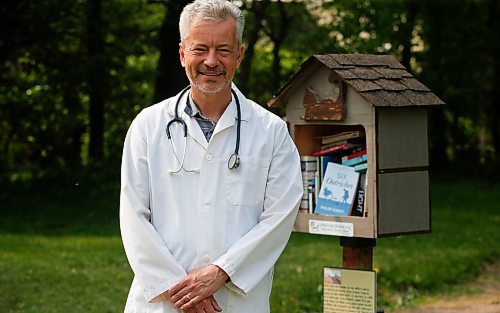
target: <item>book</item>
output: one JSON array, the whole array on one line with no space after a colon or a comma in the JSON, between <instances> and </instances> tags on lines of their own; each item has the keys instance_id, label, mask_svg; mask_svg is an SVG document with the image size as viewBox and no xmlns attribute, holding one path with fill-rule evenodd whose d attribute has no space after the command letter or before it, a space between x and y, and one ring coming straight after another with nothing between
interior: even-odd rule
<instances>
[{"instance_id":1,"label":"book","mask_svg":"<svg viewBox=\"0 0 500 313\"><path fill-rule=\"evenodd\" d=\"M310 171L305 171L307 172L302 172L303 188L303 194L300 208L310 210L310 206L309 208L310 200L313 200L309 198L310 187L314 185L315 173L316 172Z\"/></svg>"},{"instance_id":2,"label":"book","mask_svg":"<svg viewBox=\"0 0 500 313\"><path fill-rule=\"evenodd\" d=\"M354 171L361 173L366 173L367 169L367 163L365 162L366 163L361 163L354 166Z\"/></svg>"},{"instance_id":3,"label":"book","mask_svg":"<svg viewBox=\"0 0 500 313\"><path fill-rule=\"evenodd\" d=\"M365 149L357 151L356 151L351 154L344 156L342 156L341 160L343 161L347 160L363 155L363 154L367 154L367 150Z\"/></svg>"},{"instance_id":4,"label":"book","mask_svg":"<svg viewBox=\"0 0 500 313\"><path fill-rule=\"evenodd\" d=\"M341 164L347 166L354 166L361 163L367 162L367 154L363 154L363 155L350 159L341 161Z\"/></svg>"},{"instance_id":5,"label":"book","mask_svg":"<svg viewBox=\"0 0 500 313\"><path fill-rule=\"evenodd\" d=\"M335 159L334 156L330 155L323 155L316 158L318 158L318 162L319 170L318 168L319 176L319 183L320 185L323 180L324 174L326 172L326 168L328 163L331 162L339 163L336 157ZM318 187L318 191L319 193L319 189Z\"/></svg>"},{"instance_id":6,"label":"book","mask_svg":"<svg viewBox=\"0 0 500 313\"><path fill-rule=\"evenodd\" d=\"M358 185L359 177L359 173L355 172L352 167L349 167L334 163L328 163L327 167L315 207L314 213L318 214L329 215L346 216L351 214L351 210Z\"/></svg>"},{"instance_id":7,"label":"book","mask_svg":"<svg viewBox=\"0 0 500 313\"><path fill-rule=\"evenodd\" d=\"M348 131L335 134L326 136L322 136L321 139L322 144L327 144L332 143L338 141L355 138L357 138L365 135L362 131L357 130L355 131Z\"/></svg>"},{"instance_id":8,"label":"book","mask_svg":"<svg viewBox=\"0 0 500 313\"><path fill-rule=\"evenodd\" d=\"M314 182L311 182L313 183L309 185L308 190L308 209L307 213L312 213L312 211L314 207L314 188L313 186Z\"/></svg>"},{"instance_id":9,"label":"book","mask_svg":"<svg viewBox=\"0 0 500 313\"><path fill-rule=\"evenodd\" d=\"M301 156L300 158L301 166L301 170L302 172L309 171L316 171L318 167L317 158L312 156Z\"/></svg>"},{"instance_id":10,"label":"book","mask_svg":"<svg viewBox=\"0 0 500 313\"><path fill-rule=\"evenodd\" d=\"M306 213L312 213L315 204L317 191L319 188L318 158L311 156L300 156L303 185L303 194L299 210Z\"/></svg>"},{"instance_id":11,"label":"book","mask_svg":"<svg viewBox=\"0 0 500 313\"><path fill-rule=\"evenodd\" d=\"M355 197L353 206L351 214L353 216L358 216L363 217L364 215L364 206L366 194L366 174L360 174L358 189Z\"/></svg>"},{"instance_id":12,"label":"book","mask_svg":"<svg viewBox=\"0 0 500 313\"><path fill-rule=\"evenodd\" d=\"M332 147L321 149L312 153L312 156L318 156L335 153L345 152L349 152L359 146L360 145L347 143L343 143L341 144L332 146Z\"/></svg>"},{"instance_id":13,"label":"book","mask_svg":"<svg viewBox=\"0 0 500 313\"><path fill-rule=\"evenodd\" d=\"M365 141L365 139L364 137L360 137L358 138L346 139L333 142L332 143L324 144L321 145L321 149L325 149L333 146L346 143L347 144L359 144L360 146L364 145Z\"/></svg>"}]
</instances>

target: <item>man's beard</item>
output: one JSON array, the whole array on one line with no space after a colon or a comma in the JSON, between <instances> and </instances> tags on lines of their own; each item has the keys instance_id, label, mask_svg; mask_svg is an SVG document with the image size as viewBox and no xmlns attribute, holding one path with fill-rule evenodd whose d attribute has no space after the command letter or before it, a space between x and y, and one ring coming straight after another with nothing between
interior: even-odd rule
<instances>
[{"instance_id":1,"label":"man's beard","mask_svg":"<svg viewBox=\"0 0 500 313\"><path fill-rule=\"evenodd\" d=\"M216 85L211 85L208 87L205 86L199 81L198 76L203 75L202 73L213 72L211 73L217 72L225 74L225 69L221 67L217 67L213 69L202 68L198 67L196 71L198 74L196 78L186 67L186 73L192 85L196 88L203 93L210 94L215 94L220 92L230 85L231 81L226 79L218 84Z\"/></svg>"}]
</instances>

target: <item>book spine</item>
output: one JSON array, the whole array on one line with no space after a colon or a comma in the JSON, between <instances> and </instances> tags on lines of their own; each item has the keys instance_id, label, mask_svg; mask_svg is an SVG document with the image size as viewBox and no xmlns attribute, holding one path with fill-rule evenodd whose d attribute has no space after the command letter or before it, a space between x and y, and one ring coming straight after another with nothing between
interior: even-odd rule
<instances>
[{"instance_id":1,"label":"book spine","mask_svg":"<svg viewBox=\"0 0 500 313\"><path fill-rule=\"evenodd\" d=\"M356 165L367 161L367 154L363 154L363 155L350 159L346 160L342 160L342 165L349 166L354 166Z\"/></svg>"},{"instance_id":2,"label":"book spine","mask_svg":"<svg viewBox=\"0 0 500 313\"><path fill-rule=\"evenodd\" d=\"M366 173L367 169L367 163L360 163L362 164L358 164L354 166L354 171L361 173Z\"/></svg>"},{"instance_id":3,"label":"book spine","mask_svg":"<svg viewBox=\"0 0 500 313\"><path fill-rule=\"evenodd\" d=\"M309 188L314 178L315 172L308 171L306 172L302 172L303 186L303 194L300 208L308 210L309 208Z\"/></svg>"},{"instance_id":4,"label":"book spine","mask_svg":"<svg viewBox=\"0 0 500 313\"><path fill-rule=\"evenodd\" d=\"M308 213L312 214L313 213L314 203L314 196L313 187L311 186L309 186L308 191Z\"/></svg>"},{"instance_id":5,"label":"book spine","mask_svg":"<svg viewBox=\"0 0 500 313\"><path fill-rule=\"evenodd\" d=\"M367 154L367 150L365 148L364 150L358 151L349 155L345 156L342 157L342 161L344 161L358 157L364 154Z\"/></svg>"},{"instance_id":6,"label":"book spine","mask_svg":"<svg viewBox=\"0 0 500 313\"><path fill-rule=\"evenodd\" d=\"M322 140L322 144L326 144L344 140L349 139L356 138L361 136L361 133L358 131L353 131L355 132L340 133L337 135L335 135L323 138Z\"/></svg>"},{"instance_id":7,"label":"book spine","mask_svg":"<svg viewBox=\"0 0 500 313\"><path fill-rule=\"evenodd\" d=\"M313 156L301 156L300 158L301 164L301 168L302 172L315 171L317 170L318 166L317 157Z\"/></svg>"},{"instance_id":8,"label":"book spine","mask_svg":"<svg viewBox=\"0 0 500 313\"><path fill-rule=\"evenodd\" d=\"M360 176L358 190L355 199L353 207L351 213L352 216L360 216L360 217L364 216L364 208L366 193L366 176L365 174L361 174Z\"/></svg>"},{"instance_id":9,"label":"book spine","mask_svg":"<svg viewBox=\"0 0 500 313\"><path fill-rule=\"evenodd\" d=\"M343 150L348 149L350 145L346 143L338 145L329 148L320 150L313 153L312 155L315 156L320 156L329 153Z\"/></svg>"},{"instance_id":10,"label":"book spine","mask_svg":"<svg viewBox=\"0 0 500 313\"><path fill-rule=\"evenodd\" d=\"M315 191L317 182L318 170L319 165L318 162L318 157L314 156L301 156L301 165L303 184L303 195L300 206L299 211L304 213L308 213L312 212L316 198L315 195Z\"/></svg>"},{"instance_id":11,"label":"book spine","mask_svg":"<svg viewBox=\"0 0 500 313\"><path fill-rule=\"evenodd\" d=\"M324 149L327 149L331 147L338 146L336 145L351 143L347 140L339 140L341 141L337 141L332 143L326 144L322 144L321 147L322 151Z\"/></svg>"},{"instance_id":12,"label":"book spine","mask_svg":"<svg viewBox=\"0 0 500 313\"><path fill-rule=\"evenodd\" d=\"M314 213L312 212L315 206L316 200L318 199L320 187L319 171L316 171L315 174L314 183L315 181L314 190L314 194L313 192L314 198L314 202L312 207L311 208L311 213Z\"/></svg>"}]
</instances>

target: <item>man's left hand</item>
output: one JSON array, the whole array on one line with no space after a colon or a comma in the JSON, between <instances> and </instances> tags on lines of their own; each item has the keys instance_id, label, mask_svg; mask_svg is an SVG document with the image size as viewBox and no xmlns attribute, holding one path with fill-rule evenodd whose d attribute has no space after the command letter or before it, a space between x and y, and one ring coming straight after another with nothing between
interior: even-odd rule
<instances>
[{"instance_id":1,"label":"man's left hand","mask_svg":"<svg viewBox=\"0 0 500 313\"><path fill-rule=\"evenodd\" d=\"M184 311L189 310L202 301L212 295L226 282L228 275L219 267L211 264L207 266L189 271L187 277L177 283L170 288L167 293L175 307Z\"/></svg>"},{"instance_id":2,"label":"man's left hand","mask_svg":"<svg viewBox=\"0 0 500 313\"><path fill-rule=\"evenodd\" d=\"M222 309L218 304L213 296L209 296L209 297L203 300L199 303L195 305L190 309L186 311L180 311L183 313L215 313L222 312Z\"/></svg>"}]
</instances>

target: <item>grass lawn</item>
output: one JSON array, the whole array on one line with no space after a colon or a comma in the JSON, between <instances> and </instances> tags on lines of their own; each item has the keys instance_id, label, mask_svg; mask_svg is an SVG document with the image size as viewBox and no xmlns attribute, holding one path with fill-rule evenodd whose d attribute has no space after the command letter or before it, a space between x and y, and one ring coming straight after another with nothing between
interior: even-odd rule
<instances>
[{"instance_id":1,"label":"grass lawn","mask_svg":"<svg viewBox=\"0 0 500 313\"><path fill-rule=\"evenodd\" d=\"M118 190L116 185L107 185L93 191L89 186L79 185L56 192L36 191L22 194L14 193L2 196L2 218L0 222L0 312L32 312L40 313L73 312L122 312L132 275L122 248L118 228ZM423 296L456 290L479 274L484 264L500 259L500 186L477 182L434 182L432 186L432 216L433 230L431 234L379 239L375 251L375 266L378 272L379 305L388 312L391 308L417 302ZM272 313L321 312L322 266L341 266L341 250L338 238L295 233L276 267L272 298Z\"/></svg>"}]
</instances>

